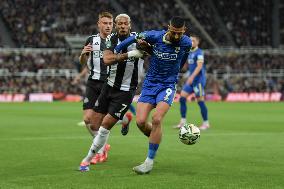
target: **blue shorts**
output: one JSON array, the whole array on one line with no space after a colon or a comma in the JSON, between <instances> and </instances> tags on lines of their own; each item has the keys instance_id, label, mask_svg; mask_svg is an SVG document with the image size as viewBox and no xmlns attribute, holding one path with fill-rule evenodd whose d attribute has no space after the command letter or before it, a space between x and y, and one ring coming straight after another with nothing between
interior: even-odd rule
<instances>
[{"instance_id":1,"label":"blue shorts","mask_svg":"<svg viewBox=\"0 0 284 189\"><path fill-rule=\"evenodd\" d=\"M205 95L205 89L204 91L205 85L201 83L195 83L197 84L188 85L190 84L185 84L183 87L182 91L186 91L185 92L190 94L193 93L194 93L196 97L206 96Z\"/></svg>"},{"instance_id":2,"label":"blue shorts","mask_svg":"<svg viewBox=\"0 0 284 189\"><path fill-rule=\"evenodd\" d=\"M175 95L176 89L176 88L175 84L168 84L152 83L148 81L145 81L142 88L141 94L138 100L138 102L148 103L153 105L155 106L160 102L162 101L165 102L171 106L172 103Z\"/></svg>"}]
</instances>

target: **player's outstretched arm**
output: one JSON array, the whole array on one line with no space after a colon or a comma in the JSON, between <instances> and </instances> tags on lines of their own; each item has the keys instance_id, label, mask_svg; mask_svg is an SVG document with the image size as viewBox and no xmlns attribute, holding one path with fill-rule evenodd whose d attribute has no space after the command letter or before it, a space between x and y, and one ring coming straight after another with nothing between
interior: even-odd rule
<instances>
[{"instance_id":1,"label":"player's outstretched arm","mask_svg":"<svg viewBox=\"0 0 284 189\"><path fill-rule=\"evenodd\" d=\"M103 58L104 64L109 66L110 65L114 64L118 62L121 62L127 59L127 53L120 54L116 54L111 51L112 50L105 50L103 54Z\"/></svg>"},{"instance_id":2,"label":"player's outstretched arm","mask_svg":"<svg viewBox=\"0 0 284 189\"><path fill-rule=\"evenodd\" d=\"M142 52L139 50L133 50L126 53L117 54L112 52L111 50L105 50L103 56L104 64L109 65L111 65L117 63L122 62L128 59L129 58L133 57L135 58L139 58L143 57L143 52Z\"/></svg>"},{"instance_id":3,"label":"player's outstretched arm","mask_svg":"<svg viewBox=\"0 0 284 189\"><path fill-rule=\"evenodd\" d=\"M131 36L121 42L120 44L115 47L115 52L120 52L124 49L125 49L130 45L135 42L136 42L136 40L135 36Z\"/></svg>"}]
</instances>

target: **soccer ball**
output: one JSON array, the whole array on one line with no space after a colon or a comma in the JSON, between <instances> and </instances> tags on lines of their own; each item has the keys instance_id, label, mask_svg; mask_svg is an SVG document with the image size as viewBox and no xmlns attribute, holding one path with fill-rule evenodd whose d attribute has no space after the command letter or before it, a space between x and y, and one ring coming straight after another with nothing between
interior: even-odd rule
<instances>
[{"instance_id":1,"label":"soccer ball","mask_svg":"<svg viewBox=\"0 0 284 189\"><path fill-rule=\"evenodd\" d=\"M200 136L200 131L198 127L193 124L184 124L180 129L179 134L179 138L181 142L187 145L192 145L194 144L199 140Z\"/></svg>"}]
</instances>

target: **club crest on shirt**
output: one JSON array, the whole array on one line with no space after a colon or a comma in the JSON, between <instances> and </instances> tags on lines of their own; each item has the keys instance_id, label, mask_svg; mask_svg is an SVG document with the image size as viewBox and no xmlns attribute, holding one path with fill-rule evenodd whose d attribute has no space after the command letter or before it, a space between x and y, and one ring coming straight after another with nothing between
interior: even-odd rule
<instances>
[{"instance_id":1,"label":"club crest on shirt","mask_svg":"<svg viewBox=\"0 0 284 189\"><path fill-rule=\"evenodd\" d=\"M108 40L104 43L106 44L106 48L110 48L111 46L111 42L112 41Z\"/></svg>"},{"instance_id":2,"label":"club crest on shirt","mask_svg":"<svg viewBox=\"0 0 284 189\"><path fill-rule=\"evenodd\" d=\"M180 47L175 47L175 52L178 53L179 53L180 49Z\"/></svg>"}]
</instances>

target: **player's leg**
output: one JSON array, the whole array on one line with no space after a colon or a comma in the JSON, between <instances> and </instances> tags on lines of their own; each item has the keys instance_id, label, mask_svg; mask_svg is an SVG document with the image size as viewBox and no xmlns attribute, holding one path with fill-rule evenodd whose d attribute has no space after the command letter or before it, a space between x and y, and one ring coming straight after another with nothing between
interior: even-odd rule
<instances>
[{"instance_id":1,"label":"player's leg","mask_svg":"<svg viewBox=\"0 0 284 189\"><path fill-rule=\"evenodd\" d=\"M156 96L155 100L157 103L156 109L152 117L152 127L149 139L149 143L148 154L146 160L142 164L135 167L132 169L138 174L144 174L148 173L152 170L155 156L162 138L162 127L161 125L164 117L168 111L173 101L175 94L175 88L174 86L166 89L161 90Z\"/></svg>"},{"instance_id":2,"label":"player's leg","mask_svg":"<svg viewBox=\"0 0 284 189\"><path fill-rule=\"evenodd\" d=\"M121 119L121 133L123 136L127 135L129 130L129 126L132 120L133 116L131 112L126 112L125 116L124 114L122 121Z\"/></svg>"},{"instance_id":3,"label":"player's leg","mask_svg":"<svg viewBox=\"0 0 284 189\"><path fill-rule=\"evenodd\" d=\"M156 105L156 93L153 89L151 85L149 86L151 87L145 86L143 86L143 88L141 92L141 94L138 100L137 107L136 112L137 110L136 122L137 126L143 134L149 137L151 132L152 127L152 123L150 122L148 122L148 117L151 111Z\"/></svg>"},{"instance_id":4,"label":"player's leg","mask_svg":"<svg viewBox=\"0 0 284 189\"><path fill-rule=\"evenodd\" d=\"M99 81L95 80L88 80L86 87L85 98L84 96L83 105L83 116L84 124L83 124L87 129L93 138L97 135L99 127L101 124L102 118L95 117L93 108L95 104L95 103L99 96L101 92L103 85L104 82ZM98 154L92 159L91 164L95 164L99 162L100 162L100 157L107 152L110 148L110 146L106 144L106 148L105 148L98 152Z\"/></svg>"},{"instance_id":5,"label":"player's leg","mask_svg":"<svg viewBox=\"0 0 284 189\"><path fill-rule=\"evenodd\" d=\"M84 110L83 111L83 119L85 124L84 124L88 131L91 135L93 137L95 137L97 133L98 129L94 130L91 129L96 127L91 125L95 124L92 121L92 117L94 116L94 112L93 109L86 109Z\"/></svg>"},{"instance_id":6,"label":"player's leg","mask_svg":"<svg viewBox=\"0 0 284 189\"><path fill-rule=\"evenodd\" d=\"M137 105L137 111L136 122L137 126L140 130L145 136L149 137L152 129L152 123L150 122L148 122L148 118L151 111L154 107L155 106L149 103L142 102L138 102Z\"/></svg>"},{"instance_id":7,"label":"player's leg","mask_svg":"<svg viewBox=\"0 0 284 189\"><path fill-rule=\"evenodd\" d=\"M136 110L133 104L131 104L129 108L130 112L135 116L136 116Z\"/></svg>"},{"instance_id":8,"label":"player's leg","mask_svg":"<svg viewBox=\"0 0 284 189\"><path fill-rule=\"evenodd\" d=\"M109 114L108 114L105 116L104 117L100 127L97 135L94 139L89 151L88 155L83 159L83 162L90 162L94 155L99 152L100 149L102 149L108 138L110 133L111 128L117 123L118 119L116 118L115 118Z\"/></svg>"},{"instance_id":9,"label":"player's leg","mask_svg":"<svg viewBox=\"0 0 284 189\"><path fill-rule=\"evenodd\" d=\"M89 80L87 84L87 85L89 89L88 93L89 101L91 102L87 103L90 105L88 107L94 108L96 102L102 91L106 90L102 88L104 87L104 82L96 80ZM106 142L103 147L98 152L98 153L95 158L93 158L91 162L92 164L96 164L98 162L103 162L107 160L107 156L108 152L110 149L110 145ZM97 133L102 122L102 117L91 116L91 130L96 132ZM93 108L92 111L93 112L94 112Z\"/></svg>"},{"instance_id":10,"label":"player's leg","mask_svg":"<svg viewBox=\"0 0 284 189\"><path fill-rule=\"evenodd\" d=\"M210 127L208 117L208 111L207 106L206 106L204 97L205 95L204 88L204 84L203 86L200 82L199 84L197 84L194 88L195 93L200 110L201 115L203 120L203 122L201 126L199 128L202 130L208 129Z\"/></svg>"},{"instance_id":11,"label":"player's leg","mask_svg":"<svg viewBox=\"0 0 284 189\"><path fill-rule=\"evenodd\" d=\"M208 111L205 102L204 98L205 94L204 88L205 84L204 85L201 83L197 83L193 88L197 101L203 121L202 125L199 128L202 130L208 129L210 126L209 127L208 115Z\"/></svg>"},{"instance_id":12,"label":"player's leg","mask_svg":"<svg viewBox=\"0 0 284 189\"><path fill-rule=\"evenodd\" d=\"M93 142L88 153L88 154L82 161L79 168L80 171L89 171L89 166L92 162L92 164L96 164L99 160L100 161L101 154L99 154L99 150L93 152L92 150L94 141L98 136L100 134L100 130L98 130L96 135L93 139ZM94 125L91 126L98 125L98 124L100 125L102 121L105 116L105 114L96 112L94 112L93 115ZM104 141L105 143L101 145L104 146L106 144L106 140Z\"/></svg>"},{"instance_id":13,"label":"player's leg","mask_svg":"<svg viewBox=\"0 0 284 189\"><path fill-rule=\"evenodd\" d=\"M86 85L86 89L85 96L83 102L83 119L85 123L85 125L87 129L94 138L96 135L100 125L100 123L97 125L94 124L96 123L92 122L97 120L93 118L94 112L93 108L102 90L103 84L103 82L95 80L88 80Z\"/></svg>"},{"instance_id":14,"label":"player's leg","mask_svg":"<svg viewBox=\"0 0 284 189\"><path fill-rule=\"evenodd\" d=\"M169 109L170 108L169 104L168 104L164 102L159 102L154 113L152 117L152 127L149 139L148 154L146 160L140 165L133 168L134 171L138 174L145 174L149 173L152 169L153 168L154 160L157 151L162 138L162 126L161 126L163 118Z\"/></svg>"},{"instance_id":15,"label":"player's leg","mask_svg":"<svg viewBox=\"0 0 284 189\"><path fill-rule=\"evenodd\" d=\"M180 105L180 111L181 119L179 124L173 127L175 128L179 128L187 122L186 117L187 111L187 107L186 102L187 104L187 98L193 91L192 87L190 86L192 85L185 84L183 87L183 88L181 92L179 101Z\"/></svg>"},{"instance_id":16,"label":"player's leg","mask_svg":"<svg viewBox=\"0 0 284 189\"><path fill-rule=\"evenodd\" d=\"M136 112L135 108L131 103L129 107L130 112L127 112L124 116L122 120L118 120L120 121L122 125L121 130L121 134L125 136L126 135L127 135L129 130L129 126L132 120L134 114L135 116L136 114Z\"/></svg>"},{"instance_id":17,"label":"player's leg","mask_svg":"<svg viewBox=\"0 0 284 189\"><path fill-rule=\"evenodd\" d=\"M123 136L127 135L129 130L129 126L132 120L133 116L131 112L127 112L127 110L133 105L131 105L133 97L134 97L135 91L123 91L112 89L113 90L113 94L117 93L119 95L113 95L112 102L112 107L113 107L117 107L121 109L115 109L113 108L112 111L113 111L111 115L113 115L115 118L116 116L120 119L119 122L120 122L122 126L121 129L121 133Z\"/></svg>"},{"instance_id":18,"label":"player's leg","mask_svg":"<svg viewBox=\"0 0 284 189\"><path fill-rule=\"evenodd\" d=\"M109 113L104 117L100 127L97 135L94 139L92 144L87 155L83 160L80 167L81 169L82 165L84 169L87 163L88 164L94 156L103 146L107 140L111 129L117 122L118 120L123 118L123 117L127 111L132 101L135 91L122 91L109 87L111 86L106 86L107 90L107 93L102 92L102 94L98 99L98 103L96 103L95 109L96 115L98 115L97 111L103 113L106 111Z\"/></svg>"},{"instance_id":19,"label":"player's leg","mask_svg":"<svg viewBox=\"0 0 284 189\"><path fill-rule=\"evenodd\" d=\"M124 115L123 119L118 120L117 124L121 124L121 133L123 136L127 135L129 130L129 126L132 120L134 114L135 115L136 115L136 111L134 106L131 104L129 108L130 112L128 112Z\"/></svg>"},{"instance_id":20,"label":"player's leg","mask_svg":"<svg viewBox=\"0 0 284 189\"><path fill-rule=\"evenodd\" d=\"M108 107L108 102L107 96L108 92L109 92L107 87L104 86L102 89L101 95L99 96L97 100L94 104L95 104L93 111L93 114L90 120L92 123L90 126L90 129L93 130L99 131L98 127L99 128L101 124L103 119L107 113ZM84 158L81 163L79 170L82 171L88 171L89 169L89 164L92 163L94 164L101 160L99 159L104 152L103 149L98 156L97 154L93 159L86 159ZM96 135L93 140L98 136ZM98 150L97 152L99 152Z\"/></svg>"},{"instance_id":21,"label":"player's leg","mask_svg":"<svg viewBox=\"0 0 284 189\"><path fill-rule=\"evenodd\" d=\"M152 117L152 128L151 133L149 139L150 144L160 144L162 136L162 130L161 125L164 117L168 111L170 107L168 103L161 101L163 102L159 102L154 113Z\"/></svg>"}]
</instances>

